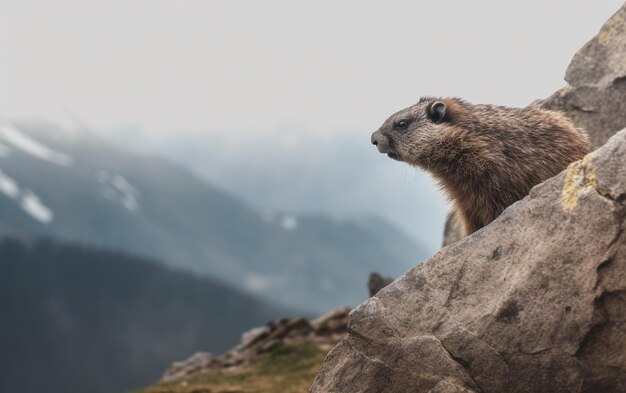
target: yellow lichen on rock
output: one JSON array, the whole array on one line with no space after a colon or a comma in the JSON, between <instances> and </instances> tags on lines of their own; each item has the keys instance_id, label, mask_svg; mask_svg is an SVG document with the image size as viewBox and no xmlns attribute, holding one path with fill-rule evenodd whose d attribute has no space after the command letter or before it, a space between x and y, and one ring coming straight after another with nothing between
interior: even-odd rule
<instances>
[{"instance_id":1,"label":"yellow lichen on rock","mask_svg":"<svg viewBox=\"0 0 626 393\"><path fill-rule=\"evenodd\" d=\"M613 36L615 36L619 29L624 23L624 21L622 13L618 13L607 21L597 36L598 42L603 45L606 45Z\"/></svg>"},{"instance_id":2,"label":"yellow lichen on rock","mask_svg":"<svg viewBox=\"0 0 626 393\"><path fill-rule=\"evenodd\" d=\"M582 193L588 190L597 190L598 186L595 170L590 161L590 155L587 155L586 157L579 161L573 163L568 166L566 175L564 180L562 192L562 203L567 210L573 209L577 204L579 198Z\"/></svg>"}]
</instances>

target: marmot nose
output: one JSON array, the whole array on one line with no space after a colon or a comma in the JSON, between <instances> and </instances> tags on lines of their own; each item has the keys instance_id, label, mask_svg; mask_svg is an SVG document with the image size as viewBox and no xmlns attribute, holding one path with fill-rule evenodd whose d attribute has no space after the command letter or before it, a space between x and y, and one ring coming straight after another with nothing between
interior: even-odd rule
<instances>
[{"instance_id":1,"label":"marmot nose","mask_svg":"<svg viewBox=\"0 0 626 393\"><path fill-rule=\"evenodd\" d=\"M371 143L376 146L379 152L382 153L388 153L390 150L390 142L387 136L379 131L375 131L371 136Z\"/></svg>"},{"instance_id":2,"label":"marmot nose","mask_svg":"<svg viewBox=\"0 0 626 393\"><path fill-rule=\"evenodd\" d=\"M377 131L371 135L371 143L376 146L379 144L379 139L381 136L381 134Z\"/></svg>"}]
</instances>

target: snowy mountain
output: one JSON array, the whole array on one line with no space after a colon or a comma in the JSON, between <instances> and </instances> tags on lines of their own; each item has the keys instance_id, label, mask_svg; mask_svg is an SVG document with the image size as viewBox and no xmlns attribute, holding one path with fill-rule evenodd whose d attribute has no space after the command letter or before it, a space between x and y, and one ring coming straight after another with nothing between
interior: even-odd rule
<instances>
[{"instance_id":1,"label":"snowy mountain","mask_svg":"<svg viewBox=\"0 0 626 393\"><path fill-rule=\"evenodd\" d=\"M106 130L106 135L120 145L141 153L151 152L171 159L182 164L209 182L236 195L252 205L301 213L323 212L339 219L375 213L396 226L425 246L431 254L441 247L444 223L449 209L445 196L428 173L403 163L396 162L379 153L370 142L370 130L315 131L295 126L271 130L252 132L192 132L153 134L134 127Z\"/></svg>"},{"instance_id":2,"label":"snowy mountain","mask_svg":"<svg viewBox=\"0 0 626 393\"><path fill-rule=\"evenodd\" d=\"M375 270L388 275L398 275L427 256L421 247L394 226L376 217L336 220L320 214L299 215L275 210L256 208L200 179L187 170L160 157L134 154L111 145L88 131L70 133L46 123L4 123L0 123L0 230L30 236L43 236L110 249L117 249L158 259L174 267L213 277L283 305L319 312L340 304L356 305L366 297L365 282L370 271Z\"/></svg>"}]
</instances>

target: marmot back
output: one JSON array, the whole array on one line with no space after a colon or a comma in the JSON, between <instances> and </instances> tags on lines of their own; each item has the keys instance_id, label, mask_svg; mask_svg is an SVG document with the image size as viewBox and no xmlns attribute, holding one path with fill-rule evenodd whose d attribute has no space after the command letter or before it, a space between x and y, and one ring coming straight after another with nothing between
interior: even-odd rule
<instances>
[{"instance_id":1,"label":"marmot back","mask_svg":"<svg viewBox=\"0 0 626 393\"><path fill-rule=\"evenodd\" d=\"M463 227L464 235L468 235L488 224L500 215L505 208L526 196L532 187L559 173L571 163L584 157L591 150L587 134L560 113L536 108L511 108L489 105L474 105L457 98L442 98L422 97L418 103L390 116L378 130L372 134L371 141L383 153L394 159L424 168L432 173L454 204L455 215Z\"/></svg>"}]
</instances>

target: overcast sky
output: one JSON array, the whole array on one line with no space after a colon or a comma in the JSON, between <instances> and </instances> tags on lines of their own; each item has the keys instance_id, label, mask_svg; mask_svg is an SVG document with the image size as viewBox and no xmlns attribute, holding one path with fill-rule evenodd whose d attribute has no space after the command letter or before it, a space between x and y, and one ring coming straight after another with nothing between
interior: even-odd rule
<instances>
[{"instance_id":1,"label":"overcast sky","mask_svg":"<svg viewBox=\"0 0 626 393\"><path fill-rule=\"evenodd\" d=\"M372 131L392 112L416 101L420 95L456 95L471 101L523 106L536 98L549 95L563 84L564 71L572 56L622 4L622 0L584 1L435 1L404 2L328 1L284 1L146 2L86 1L0 2L0 117L47 117L65 110L102 132L109 128L133 127L150 133L199 132L260 133L293 126L319 133Z\"/></svg>"}]
</instances>

